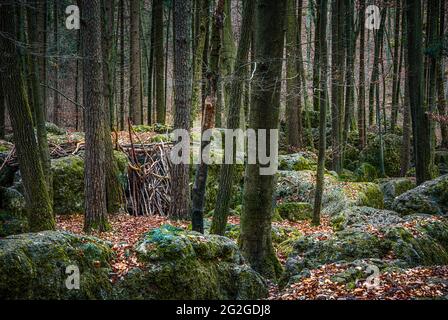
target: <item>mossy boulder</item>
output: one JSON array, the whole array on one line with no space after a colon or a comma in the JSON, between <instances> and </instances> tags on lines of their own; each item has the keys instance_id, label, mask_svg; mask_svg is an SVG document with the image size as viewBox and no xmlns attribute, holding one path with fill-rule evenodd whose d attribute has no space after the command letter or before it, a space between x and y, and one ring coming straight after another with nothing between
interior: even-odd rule
<instances>
[{"instance_id":1,"label":"mossy boulder","mask_svg":"<svg viewBox=\"0 0 448 320\"><path fill-rule=\"evenodd\" d=\"M54 213L60 215L72 214L79 213L84 211L84 161L83 157L76 155L75 155L52 160L51 168L53 176ZM122 152L114 151L114 156L117 162L119 173L119 179L124 187L126 180L128 157Z\"/></svg>"},{"instance_id":2,"label":"mossy boulder","mask_svg":"<svg viewBox=\"0 0 448 320\"><path fill-rule=\"evenodd\" d=\"M384 196L384 202L386 208L391 208L393 202L395 198L408 191L416 187L416 183L414 179L410 178L392 178L390 179L383 179L379 181L380 188Z\"/></svg>"},{"instance_id":3,"label":"mossy boulder","mask_svg":"<svg viewBox=\"0 0 448 320\"><path fill-rule=\"evenodd\" d=\"M7 212L0 212L0 237L6 237L12 235L24 233L28 232L29 228L28 222L26 218L22 217L15 216Z\"/></svg>"},{"instance_id":4,"label":"mossy boulder","mask_svg":"<svg viewBox=\"0 0 448 320\"><path fill-rule=\"evenodd\" d=\"M7 188L0 187L0 206L4 211L13 216L18 218L22 218L26 216L25 197L17 189L13 187Z\"/></svg>"},{"instance_id":5,"label":"mossy boulder","mask_svg":"<svg viewBox=\"0 0 448 320\"><path fill-rule=\"evenodd\" d=\"M107 299L111 296L112 288L109 278L110 267L109 263L112 257L112 251L106 243L96 238L80 236L65 232L48 231L37 233L23 234L0 239L0 299L43 299L47 300L58 299ZM68 266L75 266L79 268L80 276L80 290L67 290L66 281L68 276L66 272Z\"/></svg>"},{"instance_id":6,"label":"mossy boulder","mask_svg":"<svg viewBox=\"0 0 448 320\"><path fill-rule=\"evenodd\" d=\"M400 153L402 142L401 136L393 134L387 134L383 136L384 146L384 163L386 176L395 177L399 176L400 172ZM368 163L377 168L380 168L380 140L378 135L373 140L369 141L368 145L361 152L360 161Z\"/></svg>"},{"instance_id":7,"label":"mossy boulder","mask_svg":"<svg viewBox=\"0 0 448 320\"><path fill-rule=\"evenodd\" d=\"M379 178L380 174L379 170L375 167L369 163L363 163L355 170L356 180L360 182L372 182Z\"/></svg>"},{"instance_id":8,"label":"mossy boulder","mask_svg":"<svg viewBox=\"0 0 448 320\"><path fill-rule=\"evenodd\" d=\"M282 282L286 283L306 269L315 269L322 265L330 263L344 263L362 259L375 259L388 260L389 264L400 268L422 266L446 265L448 261L448 222L444 219L435 219L428 215L414 215L402 218L395 212L370 208L353 207L335 216L331 221L336 233L320 233L300 238L290 244L290 254L286 263L286 273Z\"/></svg>"},{"instance_id":9,"label":"mossy boulder","mask_svg":"<svg viewBox=\"0 0 448 320\"><path fill-rule=\"evenodd\" d=\"M121 281L117 285L115 289L116 297L123 299L180 299L185 300L226 299L259 299L267 296L267 288L264 279L247 265L241 255L235 242L225 237L210 235L205 236L195 232L190 232L169 226L163 226L144 235L143 239L136 245L138 259L144 264L144 268L134 269Z\"/></svg>"},{"instance_id":10,"label":"mossy boulder","mask_svg":"<svg viewBox=\"0 0 448 320\"><path fill-rule=\"evenodd\" d=\"M395 199L392 204L392 209L403 215L407 215L416 213L420 213L438 215L447 215L448 211L448 175L444 175L434 180L428 181L417 187L408 191L397 197Z\"/></svg>"},{"instance_id":11,"label":"mossy boulder","mask_svg":"<svg viewBox=\"0 0 448 320\"><path fill-rule=\"evenodd\" d=\"M384 209L384 197L378 184L374 183L364 183L352 182L348 182L343 184L343 189L346 196L357 206L365 206L380 209Z\"/></svg>"},{"instance_id":12,"label":"mossy boulder","mask_svg":"<svg viewBox=\"0 0 448 320\"><path fill-rule=\"evenodd\" d=\"M55 135L64 135L67 133L64 129L59 127L55 124L50 122L46 122L46 129L47 133Z\"/></svg>"},{"instance_id":13,"label":"mossy boulder","mask_svg":"<svg viewBox=\"0 0 448 320\"><path fill-rule=\"evenodd\" d=\"M311 170L316 170L317 166L317 157L314 153L308 152L300 152L295 154L279 155L279 170L287 170L285 171L292 170L296 171Z\"/></svg>"},{"instance_id":14,"label":"mossy boulder","mask_svg":"<svg viewBox=\"0 0 448 320\"><path fill-rule=\"evenodd\" d=\"M339 231L344 230L348 228L355 228L362 229L370 227L381 228L383 227L400 223L403 223L404 221L396 212L385 210L381 210L373 208L367 207L351 207L332 217L331 222L332 226L335 231Z\"/></svg>"},{"instance_id":15,"label":"mossy boulder","mask_svg":"<svg viewBox=\"0 0 448 320\"><path fill-rule=\"evenodd\" d=\"M80 157L75 155L52 160L51 167L53 178L53 185L54 213L59 215L79 213L84 212L84 160Z\"/></svg>"},{"instance_id":16,"label":"mossy boulder","mask_svg":"<svg viewBox=\"0 0 448 320\"><path fill-rule=\"evenodd\" d=\"M276 210L282 218L291 221L309 220L312 219L313 213L313 207L310 203L296 202L286 202L288 203L283 203L277 206Z\"/></svg>"}]
</instances>

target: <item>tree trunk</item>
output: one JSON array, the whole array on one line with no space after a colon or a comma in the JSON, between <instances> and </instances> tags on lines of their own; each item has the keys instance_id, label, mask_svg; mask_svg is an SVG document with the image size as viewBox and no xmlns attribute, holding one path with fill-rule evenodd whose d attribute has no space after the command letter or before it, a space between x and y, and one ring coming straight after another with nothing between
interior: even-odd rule
<instances>
[{"instance_id":1,"label":"tree trunk","mask_svg":"<svg viewBox=\"0 0 448 320\"><path fill-rule=\"evenodd\" d=\"M391 126L390 130L393 134L396 129L399 105L400 89L400 61L402 57L399 56L400 52L400 47L399 43L400 37L400 32L401 4L401 0L395 0L395 15L394 38L394 44L393 67L393 78L392 101L391 122Z\"/></svg>"},{"instance_id":2,"label":"tree trunk","mask_svg":"<svg viewBox=\"0 0 448 320\"><path fill-rule=\"evenodd\" d=\"M53 18L54 26L53 24L55 50L54 59L54 85L53 85L55 89L53 95L53 122L57 125L62 126L61 113L61 108L59 95L57 91L59 90L59 48L59 16L58 18L59 10L59 1L55 0L53 8L54 9L53 14Z\"/></svg>"},{"instance_id":3,"label":"tree trunk","mask_svg":"<svg viewBox=\"0 0 448 320\"><path fill-rule=\"evenodd\" d=\"M85 123L86 146L85 157L85 214L84 229L87 233L93 230L105 231L109 228L107 215L105 157L106 152L105 147L105 138L111 139L105 136L105 119L106 115L104 101L104 95L101 41L101 11L100 0L80 0L83 25L83 99L86 114Z\"/></svg>"},{"instance_id":4,"label":"tree trunk","mask_svg":"<svg viewBox=\"0 0 448 320\"><path fill-rule=\"evenodd\" d=\"M6 103L5 96L3 90L3 88L0 84L0 139L4 139L5 137L5 124L6 106L5 101Z\"/></svg>"},{"instance_id":5,"label":"tree trunk","mask_svg":"<svg viewBox=\"0 0 448 320\"><path fill-rule=\"evenodd\" d=\"M254 15L256 0L249 0L244 2L241 30L241 35L234 67L236 80L232 81L229 111L227 119L227 129L238 129L240 126L240 114L242 94L242 89L246 72L245 65L247 64L251 40L252 28L254 21ZM220 173L219 186L214 214L210 233L224 235L226 226L230 203L232 189L232 185L235 183L234 178L234 164L222 164ZM232 139L232 144L235 145Z\"/></svg>"},{"instance_id":6,"label":"tree trunk","mask_svg":"<svg viewBox=\"0 0 448 320\"><path fill-rule=\"evenodd\" d=\"M426 181L431 179L431 147L429 142L431 138L429 120L426 114L427 109L424 105L424 91L423 58L422 21L421 0L408 0L406 9L408 26L407 30L408 40L408 63L407 78L409 89L410 104L412 117L414 142L414 149L416 173L417 184L421 184Z\"/></svg>"},{"instance_id":7,"label":"tree trunk","mask_svg":"<svg viewBox=\"0 0 448 320\"><path fill-rule=\"evenodd\" d=\"M3 68L0 77L2 88L7 104L14 135L14 139L25 193L25 199L30 229L33 232L55 229L55 223L52 209L52 205L47 186L36 140L32 124L31 113L26 97L24 95L24 83L20 69L20 53L13 43L10 39L16 39L16 21L14 11L14 5L3 3L0 12L0 31L4 36L0 37L0 64Z\"/></svg>"},{"instance_id":8,"label":"tree trunk","mask_svg":"<svg viewBox=\"0 0 448 320\"><path fill-rule=\"evenodd\" d=\"M175 106L174 115L174 129L190 130L190 122L192 82L192 69L190 49L191 47L191 16L192 10L191 1L178 0L174 0L173 7L173 24L174 46L174 102ZM178 164L172 166L172 177L170 217L177 219L186 219L189 214L189 202L190 198L189 181L189 164ZM180 137L177 142L182 141Z\"/></svg>"},{"instance_id":9,"label":"tree trunk","mask_svg":"<svg viewBox=\"0 0 448 320\"><path fill-rule=\"evenodd\" d=\"M120 19L120 91L121 89L120 96L120 106L119 111L120 115L119 122L119 128L123 131L125 127L125 21L124 17L125 9L125 0L120 0L120 9L119 13Z\"/></svg>"},{"instance_id":10,"label":"tree trunk","mask_svg":"<svg viewBox=\"0 0 448 320\"><path fill-rule=\"evenodd\" d=\"M327 0L318 0L318 19L317 23L319 30L322 30L318 42L319 54L321 66L320 67L320 81L318 90L319 94L318 99L321 102L319 116L319 144L318 163L316 183L316 189L314 202L313 223L315 225L320 225L320 219L322 203L322 198L324 186L325 159L326 155L326 131L327 109L328 102L327 87L327 77L328 59L326 35L327 25L327 10L328 4Z\"/></svg>"},{"instance_id":11,"label":"tree trunk","mask_svg":"<svg viewBox=\"0 0 448 320\"><path fill-rule=\"evenodd\" d=\"M366 118L365 93L365 79L366 81L365 72L365 25L362 20L360 23L360 34L359 71L359 78L358 101L358 117L359 143L359 151L365 148L367 140L366 134L367 128ZM359 15L364 15L366 6L364 1L361 1L361 5L359 11Z\"/></svg>"},{"instance_id":12,"label":"tree trunk","mask_svg":"<svg viewBox=\"0 0 448 320\"><path fill-rule=\"evenodd\" d=\"M271 129L278 131L281 83L282 62L284 43L284 26L286 6L286 0L276 1L261 0L257 2L255 29L255 56L258 66L254 79L257 84L254 88L250 114L250 127L257 132L261 129L266 129L268 133L266 139L266 149L270 150ZM263 167L257 160L257 164L248 164L246 168L244 192L243 197L243 212L241 218L241 226L240 245L243 254L253 268L268 278L275 278L280 275L281 267L277 259L272 245L271 230L271 222L273 214L273 203L275 175L261 175L259 170Z\"/></svg>"},{"instance_id":13,"label":"tree trunk","mask_svg":"<svg viewBox=\"0 0 448 320\"><path fill-rule=\"evenodd\" d=\"M155 89L156 111L156 121L161 124L165 124L166 119L166 115L164 85L164 30L163 25L164 21L163 16L164 9L163 0L154 0L154 12L153 10L154 18L154 52L155 74Z\"/></svg>"},{"instance_id":14,"label":"tree trunk","mask_svg":"<svg viewBox=\"0 0 448 320\"><path fill-rule=\"evenodd\" d=\"M438 111L440 115L445 116L447 115L447 101L445 98L444 72L443 65L443 57L440 57L437 62L437 83L438 105ZM439 41L442 41L445 33L445 12L444 1L440 1L440 7L439 11L440 15L439 34ZM448 149L448 124L443 122L440 124L441 132L441 147L447 149Z\"/></svg>"},{"instance_id":15,"label":"tree trunk","mask_svg":"<svg viewBox=\"0 0 448 320\"><path fill-rule=\"evenodd\" d=\"M286 107L287 139L289 146L293 148L298 148L302 147L302 138L303 134L302 125L301 107L300 102L300 86L297 63L297 54L298 30L296 14L296 0L287 0L286 31L286 60L287 96Z\"/></svg>"},{"instance_id":16,"label":"tree trunk","mask_svg":"<svg viewBox=\"0 0 448 320\"><path fill-rule=\"evenodd\" d=\"M141 124L141 75L140 41L140 0L130 0L130 52L130 98L129 96L130 106L129 116L133 124Z\"/></svg>"}]
</instances>

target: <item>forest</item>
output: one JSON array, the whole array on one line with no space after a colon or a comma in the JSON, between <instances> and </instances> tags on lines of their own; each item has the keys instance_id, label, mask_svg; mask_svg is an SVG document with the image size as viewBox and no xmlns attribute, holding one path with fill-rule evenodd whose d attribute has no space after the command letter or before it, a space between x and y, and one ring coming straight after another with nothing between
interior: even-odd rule
<instances>
[{"instance_id":1,"label":"forest","mask_svg":"<svg viewBox=\"0 0 448 320\"><path fill-rule=\"evenodd\" d=\"M0 0L0 300L261 300L265 301L332 300L448 300L448 31L448 2L441 0Z\"/></svg>"}]
</instances>

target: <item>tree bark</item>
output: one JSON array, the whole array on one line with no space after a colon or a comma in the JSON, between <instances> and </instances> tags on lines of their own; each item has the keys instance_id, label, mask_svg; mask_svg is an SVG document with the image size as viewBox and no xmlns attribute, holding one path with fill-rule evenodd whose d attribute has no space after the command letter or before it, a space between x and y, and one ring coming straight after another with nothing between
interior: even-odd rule
<instances>
[{"instance_id":1,"label":"tree bark","mask_svg":"<svg viewBox=\"0 0 448 320\"><path fill-rule=\"evenodd\" d=\"M414 142L414 149L416 173L417 184L421 184L426 181L431 179L431 147L429 142L431 138L429 120L426 113L427 109L424 104L424 91L423 58L422 21L421 0L408 0L406 3L407 24L408 24L407 32L408 44L408 71L407 69L410 103L412 118Z\"/></svg>"},{"instance_id":2,"label":"tree bark","mask_svg":"<svg viewBox=\"0 0 448 320\"><path fill-rule=\"evenodd\" d=\"M164 42L163 13L164 11L163 0L154 0L154 46L155 80L155 89L156 111L156 121L161 124L165 124L166 118L165 94L164 91Z\"/></svg>"},{"instance_id":3,"label":"tree bark","mask_svg":"<svg viewBox=\"0 0 448 320\"><path fill-rule=\"evenodd\" d=\"M258 84L254 87L250 115L249 127L255 130L267 129L266 148L270 151L270 129L278 130L279 118L282 62L284 43L284 18L286 7L286 0L276 1L261 0L257 2L255 26L255 56L258 66L254 81ZM260 175L261 166L258 160L256 164L248 164L246 168L244 192L243 197L243 212L241 218L241 226L240 245L242 252L252 267L266 277L271 278L277 278L281 271L281 267L277 259L272 245L271 230L271 223L273 212L273 203L275 175Z\"/></svg>"},{"instance_id":4,"label":"tree bark","mask_svg":"<svg viewBox=\"0 0 448 320\"><path fill-rule=\"evenodd\" d=\"M320 225L320 219L322 203L322 198L324 186L325 159L326 155L326 126L328 98L327 91L327 78L328 58L326 37L327 23L327 10L328 4L327 0L318 0L318 18L317 23L319 30L323 30L319 39L319 45L318 43L320 62L320 81L318 90L319 94L318 99L320 101L319 122L319 144L318 163L316 183L316 189L314 202L313 221L312 221L314 225Z\"/></svg>"},{"instance_id":5,"label":"tree bark","mask_svg":"<svg viewBox=\"0 0 448 320\"><path fill-rule=\"evenodd\" d=\"M366 117L365 92L365 82L366 78L365 73L365 25L362 20L360 23L360 34L359 71L359 78L358 101L358 117L359 143L359 151L365 148L367 141L366 133L367 129ZM366 6L364 1L361 1L361 5L359 11L359 15L361 16L365 15L365 10Z\"/></svg>"},{"instance_id":6,"label":"tree bark","mask_svg":"<svg viewBox=\"0 0 448 320\"><path fill-rule=\"evenodd\" d=\"M140 42L140 0L130 0L130 71L130 109L129 114L132 124L141 124L141 74Z\"/></svg>"},{"instance_id":7,"label":"tree bark","mask_svg":"<svg viewBox=\"0 0 448 320\"><path fill-rule=\"evenodd\" d=\"M190 125L191 100L192 84L192 69L190 49L191 49L191 18L192 8L191 1L178 0L174 0L173 9L173 24L174 46L174 102L175 106L174 117L174 128L179 129L190 130ZM185 164L173 165L172 172L172 179L171 196L172 202L170 208L170 217L177 219L186 219L189 214L190 193L189 186L189 165ZM180 137L177 143L181 141Z\"/></svg>"},{"instance_id":8,"label":"tree bark","mask_svg":"<svg viewBox=\"0 0 448 320\"><path fill-rule=\"evenodd\" d=\"M106 115L104 103L104 94L101 38L101 9L100 0L80 0L80 5L82 17L83 43L83 102L86 117L85 122L86 149L85 154L85 214L84 229L87 233L93 230L105 231L109 229L107 210L105 159L105 138L110 138L105 136L105 119Z\"/></svg>"},{"instance_id":9,"label":"tree bark","mask_svg":"<svg viewBox=\"0 0 448 320\"><path fill-rule=\"evenodd\" d=\"M241 28L241 35L234 67L235 73L234 81L232 81L229 111L227 119L227 129L238 129L240 126L240 114L242 95L242 89L246 72L245 65L247 64L251 40L252 28L254 21L254 15L256 0L248 0L244 2L243 13L243 18ZM229 211L232 188L234 181L234 164L222 164L220 173L219 186L214 214L210 233L224 235Z\"/></svg>"},{"instance_id":10,"label":"tree bark","mask_svg":"<svg viewBox=\"0 0 448 320\"><path fill-rule=\"evenodd\" d=\"M55 229L55 223L52 209L52 205L47 186L32 123L31 113L28 102L25 96L24 83L20 69L20 53L12 39L16 39L16 32L17 28L14 10L14 5L7 3L3 3L0 12L0 31L3 35L0 39L0 64L3 68L0 74L1 85L7 104L14 136L14 141L16 146L18 159L25 192L25 199L30 229L33 232Z\"/></svg>"}]
</instances>

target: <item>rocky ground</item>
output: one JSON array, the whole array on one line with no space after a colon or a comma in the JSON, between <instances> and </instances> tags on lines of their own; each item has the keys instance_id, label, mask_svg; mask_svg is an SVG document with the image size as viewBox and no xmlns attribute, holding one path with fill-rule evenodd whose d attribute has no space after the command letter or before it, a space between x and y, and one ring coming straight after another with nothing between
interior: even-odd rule
<instances>
[{"instance_id":1,"label":"rocky ground","mask_svg":"<svg viewBox=\"0 0 448 320\"><path fill-rule=\"evenodd\" d=\"M348 152L345 167L353 169L339 174L326 170L322 225L318 227L311 226L315 182L316 156L308 151L282 155L277 180L275 214L273 218L272 237L277 255L284 268L283 276L275 284L264 279L247 265L238 250L239 218L242 208L243 166L237 167L229 221L225 237L209 235L208 230L218 188L219 166L211 166L207 183L205 236L189 231L190 222L173 222L161 215L146 217L133 217L124 213L110 217L112 232L85 236L82 230L83 218L79 213L83 207L83 154L61 156L51 162L55 182L54 195L58 231L28 234L20 175L16 168L6 167L0 174L0 296L12 299L34 298L77 299L277 299L289 300L316 299L448 299L448 174L416 187L411 171L410 177L379 179L375 161L376 151L374 142L362 152ZM66 266L79 265L82 278L82 290L69 293L63 285ZM397 174L396 150L399 139L390 134L386 151L386 169L390 177ZM136 128L142 141L166 140L166 135L147 132L148 128ZM82 136L54 131L49 138L55 143L76 139L82 142ZM441 174L448 164L448 155L438 150L437 159ZM6 142L1 142L0 158L7 158L13 146ZM126 155L117 152L116 157L120 164L121 174L126 174ZM127 133L119 133L117 140L126 141Z\"/></svg>"}]
</instances>

